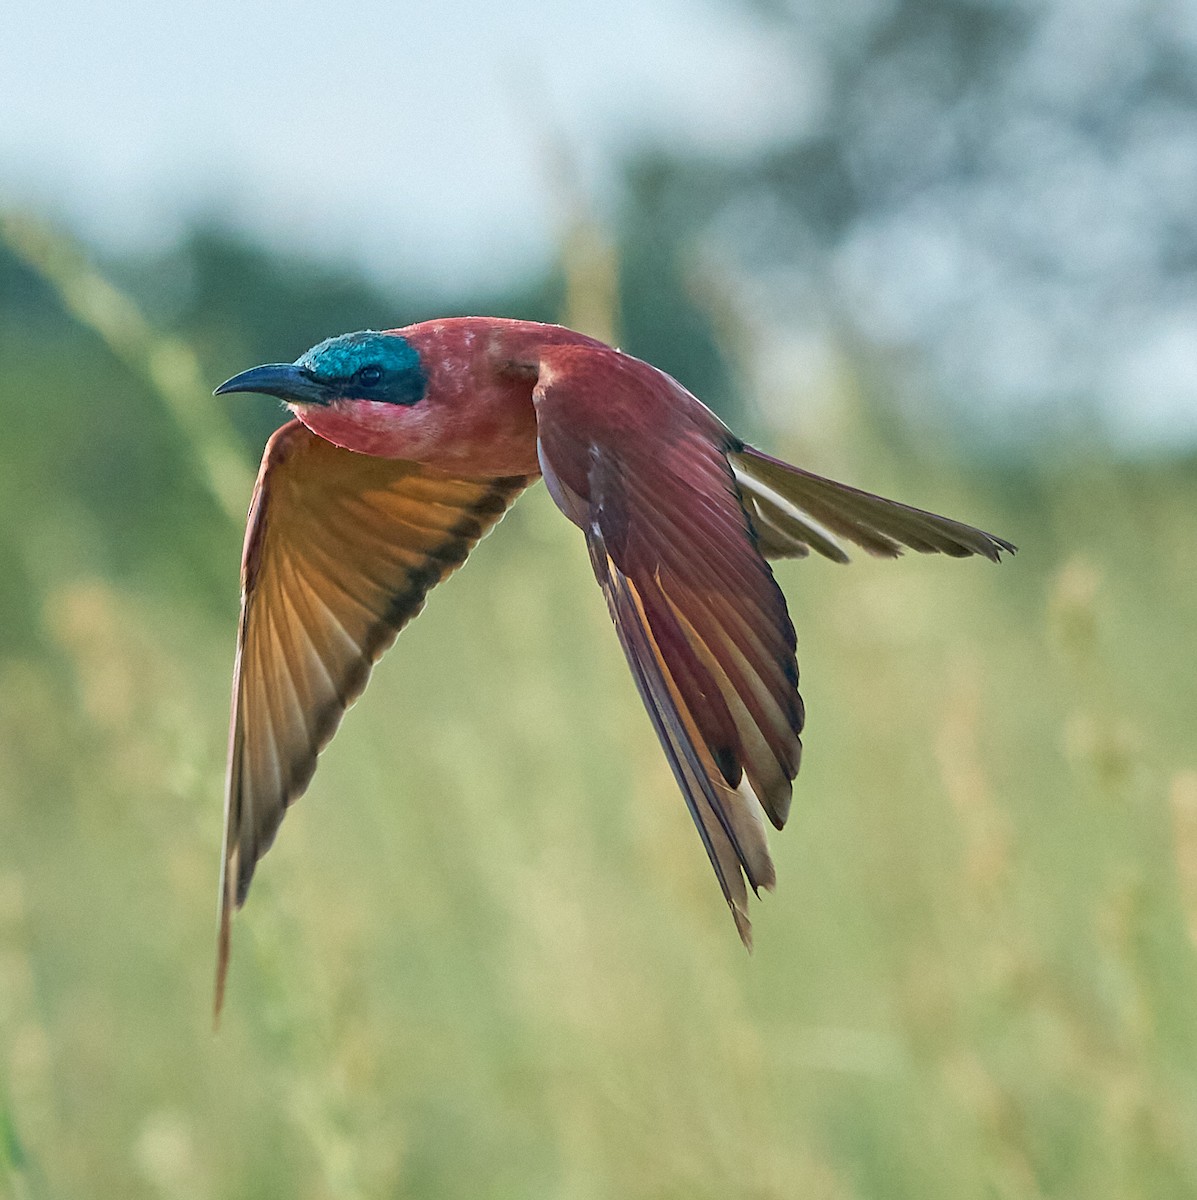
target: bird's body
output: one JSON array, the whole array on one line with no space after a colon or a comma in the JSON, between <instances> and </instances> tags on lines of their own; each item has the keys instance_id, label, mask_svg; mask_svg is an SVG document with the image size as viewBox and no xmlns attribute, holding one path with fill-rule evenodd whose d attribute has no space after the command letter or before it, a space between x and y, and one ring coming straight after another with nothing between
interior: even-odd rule
<instances>
[{"instance_id":1,"label":"bird's body","mask_svg":"<svg viewBox=\"0 0 1197 1200\"><path fill-rule=\"evenodd\" d=\"M629 433L690 412L718 422L697 399L660 370L562 326L504 319L464 317L430 321L397 332L417 353L427 377L425 394L417 405L401 406L379 401L346 399L329 406L307 405L296 414L318 436L358 453L417 461L444 471L485 476L540 474L534 389L564 371L572 373L571 420L582 421L589 414L611 419L611 397L603 391L608 373L635 376L639 404L621 407ZM569 367L578 361L577 350L585 364L580 370Z\"/></svg>"},{"instance_id":2,"label":"bird's body","mask_svg":"<svg viewBox=\"0 0 1197 1200\"><path fill-rule=\"evenodd\" d=\"M650 365L563 327L491 318L449 318L382 333L369 331L328 339L293 363L253 368L217 389L279 395L299 418L276 432L265 452L247 528L229 760L217 999L222 995L232 910L244 900L255 864L269 846L287 805L308 785L318 753L366 682L371 665L421 607L427 592L457 566L524 488L542 474L557 506L583 533L629 665L745 943L749 941L746 888L772 887L774 879L762 818L783 826L800 757L803 720L793 627L766 558L818 553L845 562L842 540L889 557L902 548L996 558L1011 544L968 526L812 475L749 448L677 381Z\"/></svg>"}]
</instances>

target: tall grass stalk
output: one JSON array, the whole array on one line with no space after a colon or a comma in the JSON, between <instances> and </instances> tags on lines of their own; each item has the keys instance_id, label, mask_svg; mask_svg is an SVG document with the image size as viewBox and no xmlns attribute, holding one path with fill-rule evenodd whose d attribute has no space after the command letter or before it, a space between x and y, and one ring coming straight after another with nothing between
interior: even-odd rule
<instances>
[{"instance_id":1,"label":"tall grass stalk","mask_svg":"<svg viewBox=\"0 0 1197 1200\"><path fill-rule=\"evenodd\" d=\"M65 308L81 325L97 333L116 357L147 383L185 435L193 454L199 476L228 517L237 524L243 521L254 476L221 409L211 402L211 388L204 378L195 352L185 341L154 328L133 299L93 266L79 246L66 235L27 215L0 211L0 240L51 287Z\"/></svg>"}]
</instances>

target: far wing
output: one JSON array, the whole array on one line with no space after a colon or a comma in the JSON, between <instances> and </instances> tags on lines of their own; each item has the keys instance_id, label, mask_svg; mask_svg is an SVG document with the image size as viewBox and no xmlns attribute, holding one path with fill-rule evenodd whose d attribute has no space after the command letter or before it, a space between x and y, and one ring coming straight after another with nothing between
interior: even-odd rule
<instances>
[{"instance_id":1,"label":"far wing","mask_svg":"<svg viewBox=\"0 0 1197 1200\"><path fill-rule=\"evenodd\" d=\"M761 811L780 829L786 818L801 751L802 706L798 691L794 631L781 593L757 548L713 419L709 429L678 414L666 379L613 352L585 350L557 354L543 372L537 396L541 467L556 503L585 533L592 561L634 679L699 832L743 941L751 944L745 881L755 889L773 886L774 873Z\"/></svg>"},{"instance_id":2,"label":"far wing","mask_svg":"<svg viewBox=\"0 0 1197 1200\"><path fill-rule=\"evenodd\" d=\"M411 462L362 455L331 445L294 420L277 431L266 447L249 515L242 569L242 604L233 687L221 887L216 1009L219 1013L227 968L232 910L243 903L257 862L270 846L287 806L304 791L315 769L317 755L333 735L345 711L365 687L372 665L423 606L428 591L457 567L531 479L525 476L490 479L453 477Z\"/></svg>"}]
</instances>

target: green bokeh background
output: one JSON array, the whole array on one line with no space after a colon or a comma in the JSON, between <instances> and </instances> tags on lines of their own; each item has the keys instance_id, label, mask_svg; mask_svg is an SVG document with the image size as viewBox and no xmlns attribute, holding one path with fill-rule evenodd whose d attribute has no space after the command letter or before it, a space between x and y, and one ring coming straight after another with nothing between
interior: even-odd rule
<instances>
[{"instance_id":1,"label":"green bokeh background","mask_svg":"<svg viewBox=\"0 0 1197 1200\"><path fill-rule=\"evenodd\" d=\"M60 230L8 213L0 234L0 1194L24 1197L274 1197L751 1198L1176 1197L1197 1195L1197 460L1171 448L1132 456L1070 418L1013 448L972 438L958 409L895 405L894 364L849 341L819 404L819 434L799 422L805 379L759 380L747 369L758 345L708 266L696 287L665 196L710 193L647 157L628 169L628 207L614 233L580 219L547 276L452 302L390 292L344 269L282 256L209 224L156 257L98 257ZM928 558L778 564L795 623L809 720L792 821L773 841L780 885L754 911L757 952L744 954L625 667L578 536L536 487L442 589L381 665L280 835L237 922L228 1004L219 1034L209 1026L221 796L242 518L261 445L283 414L267 400L209 398L211 384L255 362L291 358L329 332L404 324L446 310L565 320L603 330L670 369L767 449L819 471L993 529L1022 547L1002 566Z\"/></svg>"}]
</instances>

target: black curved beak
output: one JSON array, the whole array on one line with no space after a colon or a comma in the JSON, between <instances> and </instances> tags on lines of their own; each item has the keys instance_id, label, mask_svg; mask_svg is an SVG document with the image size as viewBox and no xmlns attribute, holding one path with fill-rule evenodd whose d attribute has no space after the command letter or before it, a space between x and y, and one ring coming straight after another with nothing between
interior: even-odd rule
<instances>
[{"instance_id":1,"label":"black curved beak","mask_svg":"<svg viewBox=\"0 0 1197 1200\"><path fill-rule=\"evenodd\" d=\"M278 363L258 366L234 376L217 387L213 394L217 396L235 392L255 393L274 396L293 403L326 405L333 399L332 391L306 370L294 364L284 364Z\"/></svg>"}]
</instances>

